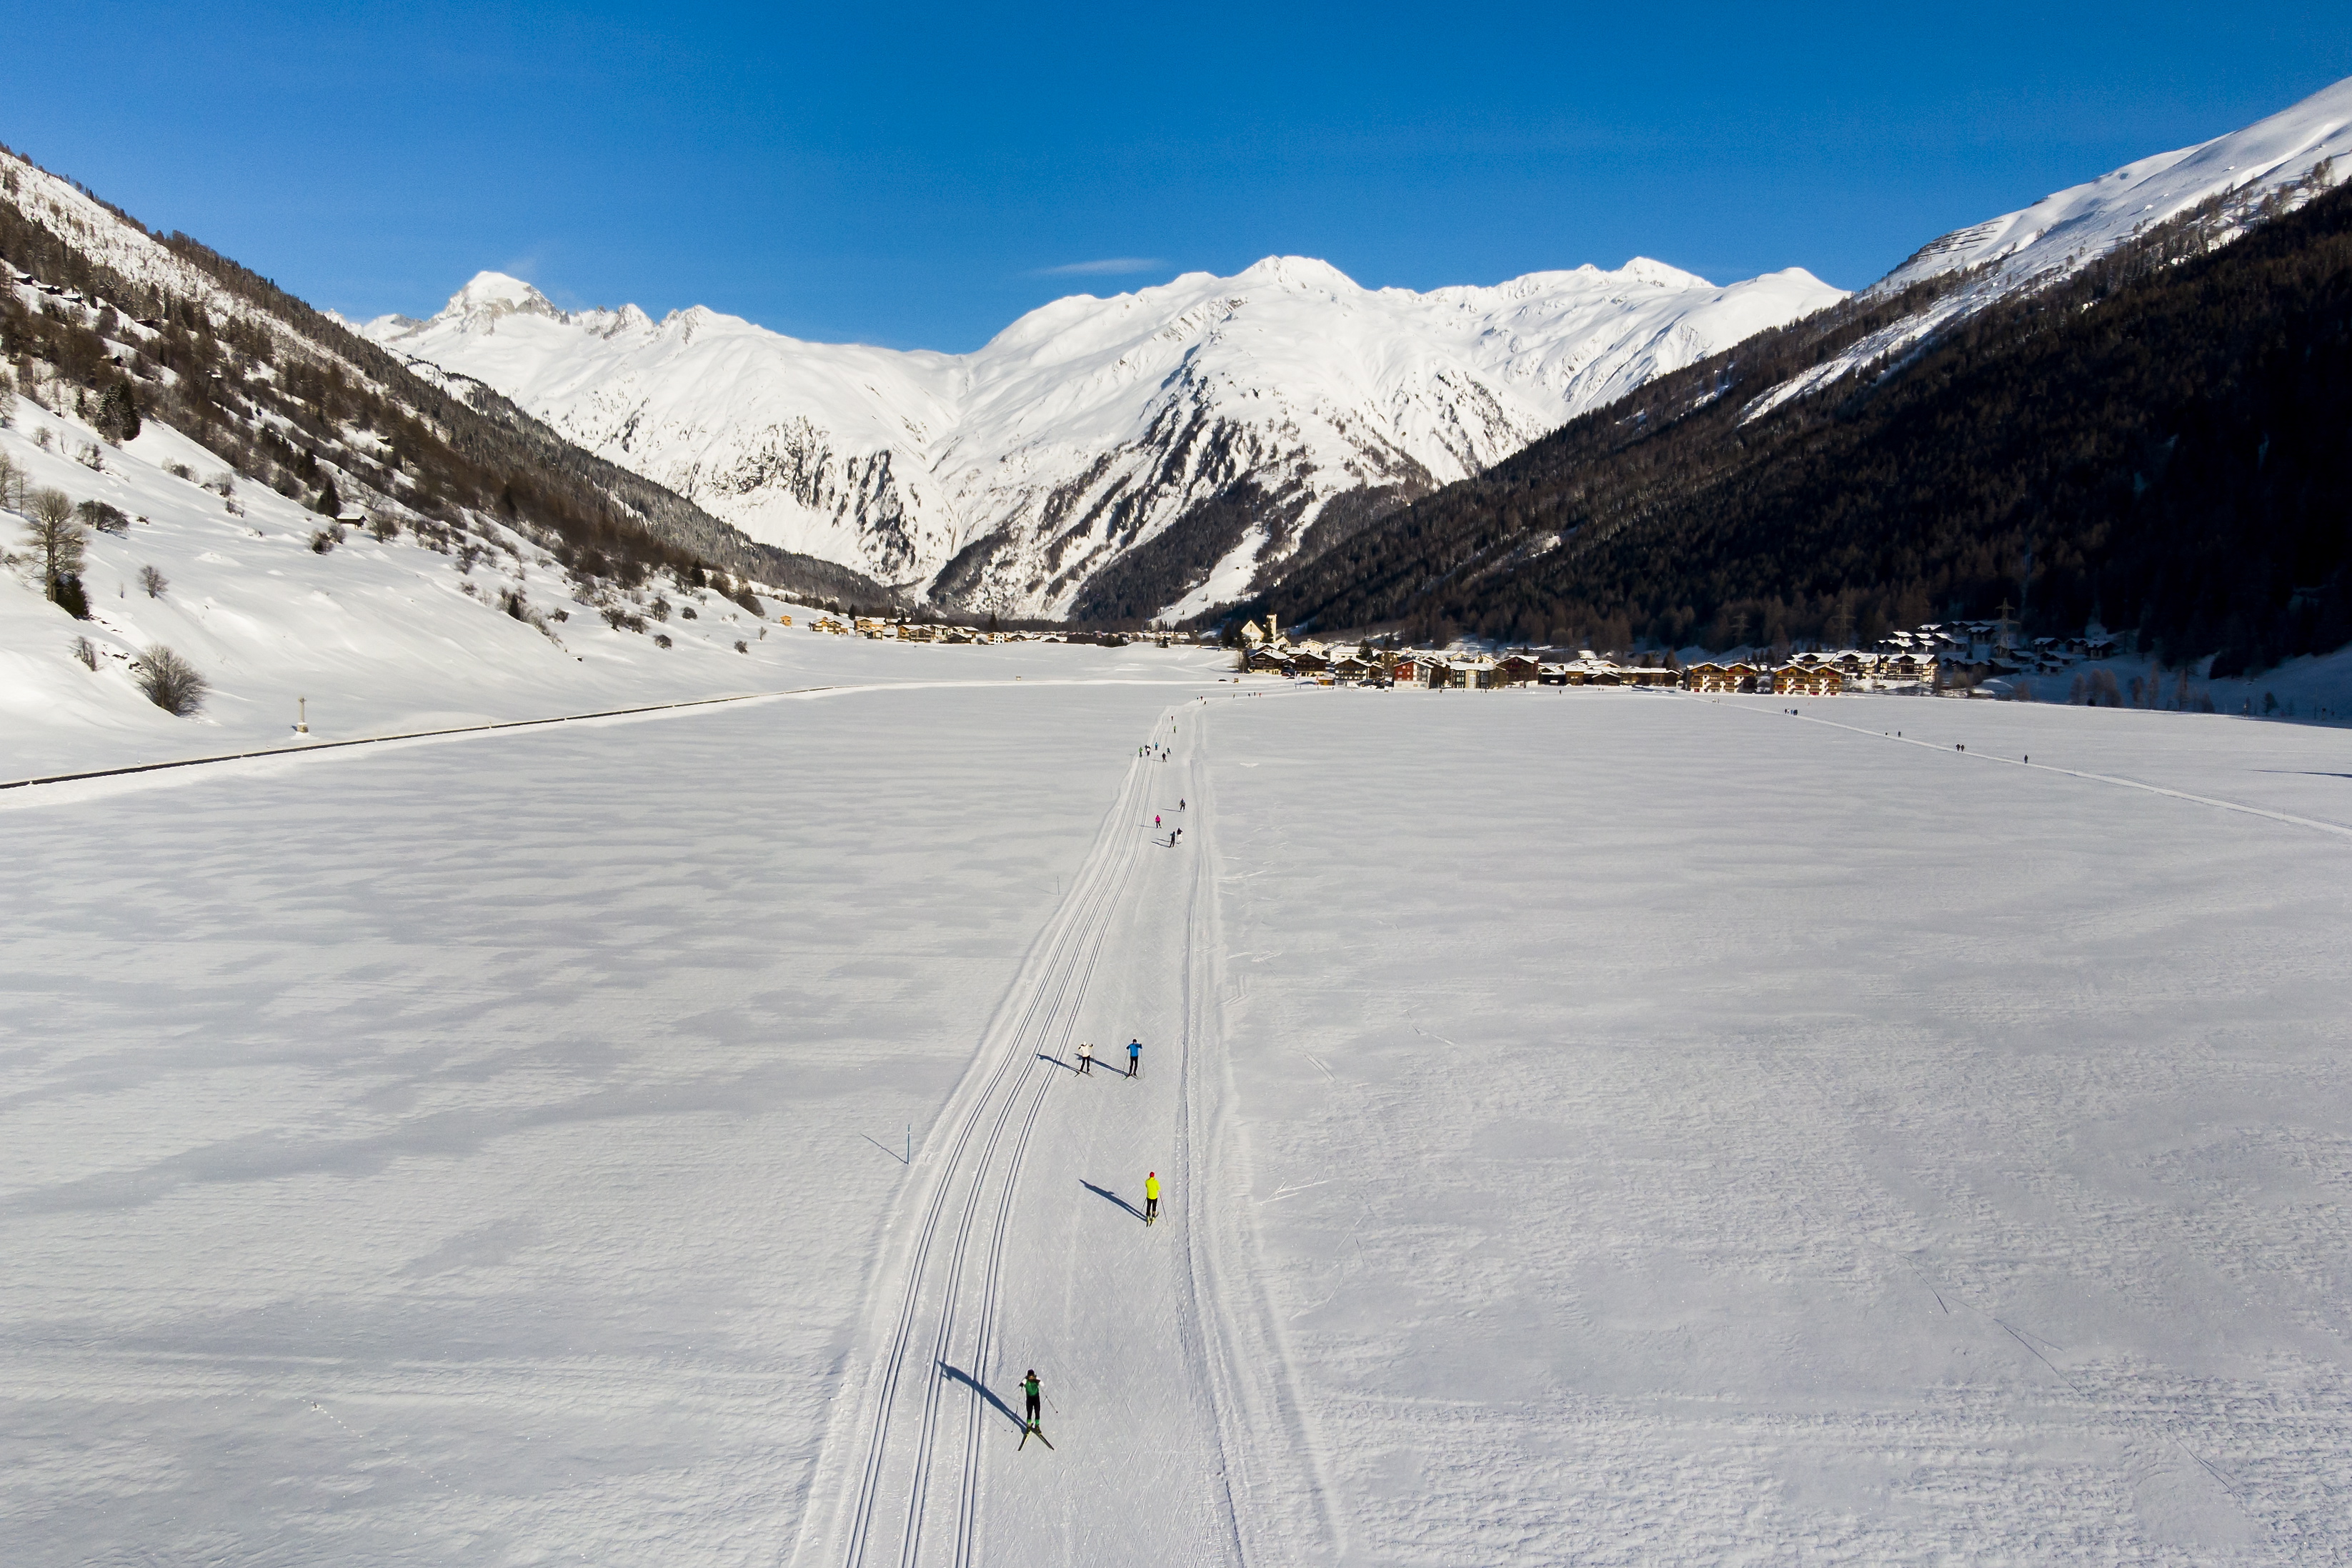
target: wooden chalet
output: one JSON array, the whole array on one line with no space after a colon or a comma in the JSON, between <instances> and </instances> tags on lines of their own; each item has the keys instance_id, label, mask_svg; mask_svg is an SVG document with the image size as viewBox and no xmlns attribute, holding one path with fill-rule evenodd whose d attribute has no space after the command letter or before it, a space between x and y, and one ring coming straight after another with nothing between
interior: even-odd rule
<instances>
[{"instance_id":1,"label":"wooden chalet","mask_svg":"<svg viewBox=\"0 0 2352 1568\"><path fill-rule=\"evenodd\" d=\"M1541 667L1538 661L1530 654L1514 653L1497 662L1493 670L1493 683L1499 685L1517 685L1531 684L1538 680Z\"/></svg>"},{"instance_id":2,"label":"wooden chalet","mask_svg":"<svg viewBox=\"0 0 2352 1568\"><path fill-rule=\"evenodd\" d=\"M1771 689L1776 695L1837 695L1843 690L1843 675L1833 664L1804 665L1792 664L1773 672Z\"/></svg>"}]
</instances>

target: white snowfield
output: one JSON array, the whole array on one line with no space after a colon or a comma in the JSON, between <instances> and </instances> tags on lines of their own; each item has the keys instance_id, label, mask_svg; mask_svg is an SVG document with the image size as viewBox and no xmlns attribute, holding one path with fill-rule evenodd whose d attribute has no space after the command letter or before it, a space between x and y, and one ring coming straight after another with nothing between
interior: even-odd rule
<instances>
[{"instance_id":1,"label":"white snowfield","mask_svg":"<svg viewBox=\"0 0 2352 1568\"><path fill-rule=\"evenodd\" d=\"M1626 692L1273 692L1179 683L872 689L7 793L1 1006L1 1501L12 1563L1185 1563L1832 1561L2319 1563L2352 1557L2352 1067L2341 1051L2352 737L2330 728L2126 711L1853 697L1799 705ZM1020 1378L1038 1371L1045 1442L1022 1440ZM1160 1222L1139 1219L1147 1171L1165 1184Z\"/></svg>"},{"instance_id":2,"label":"white snowfield","mask_svg":"<svg viewBox=\"0 0 2352 1568\"><path fill-rule=\"evenodd\" d=\"M1031 311L973 353L957 355L800 341L698 306L656 321L635 308L562 313L525 282L481 273L429 320L381 317L360 329L400 352L490 384L587 449L667 486L758 539L836 561L956 604L1055 614L1070 610L1091 578L1240 479L1297 500L1295 520L1218 545L1213 567L1170 612L1182 615L1242 592L1261 563L1280 559L1333 497L1369 486L1439 485L1474 474L1580 413L1675 369L1844 297L1799 268L1723 287L1648 259L1531 275L1493 287L1365 289L1321 260L1271 256L1231 278L1197 273L1109 299L1076 295Z\"/></svg>"},{"instance_id":3,"label":"white snowfield","mask_svg":"<svg viewBox=\"0 0 2352 1568\"><path fill-rule=\"evenodd\" d=\"M0 576L0 781L210 755L839 684L1141 678L1201 673L1218 661L1212 654L1030 644L923 648L815 636L806 609L766 596L766 621L710 591L686 592L666 580L614 603L646 618L644 632L614 628L542 549L495 528L434 549L409 530L383 542L356 528L323 555L310 542L329 520L257 485L234 480L235 504L202 486L226 471L206 450L154 420L123 447L107 446L82 423L16 398L14 427L0 428L0 453L26 473L27 485L110 505L134 519L121 535L90 534L84 576L93 619L79 622L45 598L19 515L0 507L0 547L14 561ZM190 660L214 688L198 715L177 718L154 706L135 686L133 662L157 643ZM512 592L544 619L551 636L499 608ZM141 568L155 567L167 584L157 597L141 588ZM97 451L95 472L73 455ZM87 641L96 668L76 656Z\"/></svg>"}]
</instances>

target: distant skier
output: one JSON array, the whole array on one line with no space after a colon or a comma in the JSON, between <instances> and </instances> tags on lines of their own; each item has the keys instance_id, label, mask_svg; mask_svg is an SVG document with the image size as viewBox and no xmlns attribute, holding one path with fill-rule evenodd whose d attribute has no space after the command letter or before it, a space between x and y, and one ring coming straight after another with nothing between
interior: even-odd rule
<instances>
[{"instance_id":1,"label":"distant skier","mask_svg":"<svg viewBox=\"0 0 2352 1568\"><path fill-rule=\"evenodd\" d=\"M1139 1039L1133 1039L1127 1049L1129 1060L1129 1070L1128 1075L1131 1078L1138 1076L1139 1071L1139 1057L1142 1049Z\"/></svg>"},{"instance_id":2,"label":"distant skier","mask_svg":"<svg viewBox=\"0 0 2352 1568\"><path fill-rule=\"evenodd\" d=\"M1077 1052L1079 1065L1077 1071L1080 1075L1090 1075L1091 1066L1093 1059L1093 1049L1090 1043L1083 1042L1078 1046Z\"/></svg>"},{"instance_id":3,"label":"distant skier","mask_svg":"<svg viewBox=\"0 0 2352 1568\"><path fill-rule=\"evenodd\" d=\"M1155 830L1162 825L1160 816L1155 813Z\"/></svg>"},{"instance_id":4,"label":"distant skier","mask_svg":"<svg viewBox=\"0 0 2352 1568\"><path fill-rule=\"evenodd\" d=\"M1148 1227L1155 1223L1160 1202L1160 1187L1155 1171L1148 1175L1145 1189L1145 1209L1144 1221Z\"/></svg>"},{"instance_id":5,"label":"distant skier","mask_svg":"<svg viewBox=\"0 0 2352 1568\"><path fill-rule=\"evenodd\" d=\"M1180 811L1186 810L1186 804L1184 800L1180 797Z\"/></svg>"},{"instance_id":6,"label":"distant skier","mask_svg":"<svg viewBox=\"0 0 2352 1568\"><path fill-rule=\"evenodd\" d=\"M1037 1373L1032 1368L1027 1371L1023 1385L1025 1398L1026 1426L1032 1430L1037 1429L1041 1419L1042 1392Z\"/></svg>"}]
</instances>

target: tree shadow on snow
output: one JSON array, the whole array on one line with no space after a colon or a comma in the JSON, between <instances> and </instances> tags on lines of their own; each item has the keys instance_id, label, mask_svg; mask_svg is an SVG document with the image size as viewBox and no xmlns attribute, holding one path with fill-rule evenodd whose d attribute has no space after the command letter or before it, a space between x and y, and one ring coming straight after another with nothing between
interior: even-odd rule
<instances>
[{"instance_id":1,"label":"tree shadow on snow","mask_svg":"<svg viewBox=\"0 0 2352 1568\"><path fill-rule=\"evenodd\" d=\"M942 1376L952 1382L960 1383L971 1389L1016 1427L1025 1430L1026 1424L995 1394L966 1372L941 1360L939 1364Z\"/></svg>"},{"instance_id":2,"label":"tree shadow on snow","mask_svg":"<svg viewBox=\"0 0 2352 1568\"><path fill-rule=\"evenodd\" d=\"M1115 1205L1139 1221L1145 1218L1141 1211L1110 1190L1082 1180L1081 1184L1087 1190Z\"/></svg>"}]
</instances>

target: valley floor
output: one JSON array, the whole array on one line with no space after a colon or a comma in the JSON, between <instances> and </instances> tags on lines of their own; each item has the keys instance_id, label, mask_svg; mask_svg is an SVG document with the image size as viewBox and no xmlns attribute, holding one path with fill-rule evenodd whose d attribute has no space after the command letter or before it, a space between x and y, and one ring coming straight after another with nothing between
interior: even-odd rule
<instances>
[{"instance_id":1,"label":"valley floor","mask_svg":"<svg viewBox=\"0 0 2352 1568\"><path fill-rule=\"evenodd\" d=\"M173 781L12 791L0 989L0 1500L16 1561L656 1563L2319 1561L2352 1556L2352 1067L2341 1053L2352 735L2219 717L1864 697L1801 704L1614 692L1391 693L1219 686L1175 668L1089 685L886 688L147 777ZM1039 1370L1053 1448L1021 1445L1020 1375ZM1160 1223L1140 1224L1145 1172L1167 1184ZM1113 1075L1128 1038L1145 1042L1141 1077Z\"/></svg>"}]
</instances>

